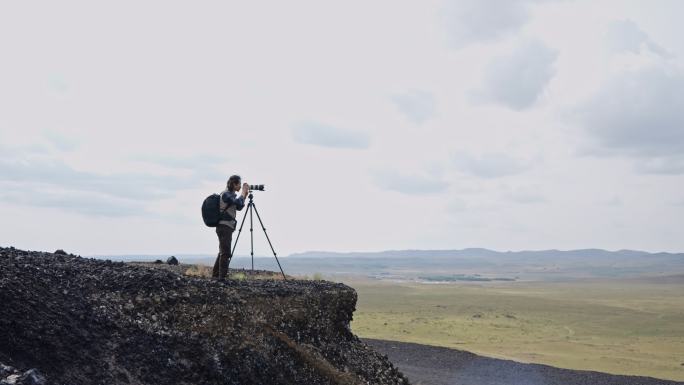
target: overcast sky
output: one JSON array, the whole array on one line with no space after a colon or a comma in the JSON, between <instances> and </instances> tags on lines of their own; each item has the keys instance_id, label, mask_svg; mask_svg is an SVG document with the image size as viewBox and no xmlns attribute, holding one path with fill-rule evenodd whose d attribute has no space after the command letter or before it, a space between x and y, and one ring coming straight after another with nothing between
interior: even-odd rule
<instances>
[{"instance_id":1,"label":"overcast sky","mask_svg":"<svg viewBox=\"0 0 684 385\"><path fill-rule=\"evenodd\" d=\"M309 250L350 251L484 247L499 250L601 248L684 252L684 34L684 1L572 0L350 1L304 1L240 2L216 1L44 1L7 1L0 3L0 245L51 251L60 247L77 254L216 253L216 234L201 222L200 206L205 196L222 190L229 175L239 172L245 182L265 184L268 191L256 193L256 204L276 249L281 255ZM268 245L258 225L255 234L255 253L269 255ZM237 253L248 253L249 243L244 237Z\"/></svg>"}]
</instances>

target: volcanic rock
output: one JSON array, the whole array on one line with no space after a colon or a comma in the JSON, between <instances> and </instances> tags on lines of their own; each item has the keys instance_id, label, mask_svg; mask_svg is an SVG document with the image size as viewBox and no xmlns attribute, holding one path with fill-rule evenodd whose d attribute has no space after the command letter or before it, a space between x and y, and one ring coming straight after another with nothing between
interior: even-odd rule
<instances>
[{"instance_id":1,"label":"volcanic rock","mask_svg":"<svg viewBox=\"0 0 684 385\"><path fill-rule=\"evenodd\" d=\"M349 328L357 297L353 289L345 285L325 281L231 280L219 282L204 278L187 276L150 264L146 266L82 258L75 256L0 248L0 302L2 309L0 320L0 360L3 382L11 375L14 381L28 381L42 373L48 379L38 384L153 384L157 385L172 384L408 384L407 380L390 362L352 334ZM35 368L41 372L32 377L25 374Z\"/></svg>"},{"instance_id":2,"label":"volcanic rock","mask_svg":"<svg viewBox=\"0 0 684 385\"><path fill-rule=\"evenodd\" d=\"M168 258L166 262L169 265L178 265L179 262L175 256L172 256Z\"/></svg>"},{"instance_id":3,"label":"volcanic rock","mask_svg":"<svg viewBox=\"0 0 684 385\"><path fill-rule=\"evenodd\" d=\"M30 369L23 373L12 367L11 366L0 363L0 385L47 385L47 382L44 376L36 369Z\"/></svg>"}]
</instances>

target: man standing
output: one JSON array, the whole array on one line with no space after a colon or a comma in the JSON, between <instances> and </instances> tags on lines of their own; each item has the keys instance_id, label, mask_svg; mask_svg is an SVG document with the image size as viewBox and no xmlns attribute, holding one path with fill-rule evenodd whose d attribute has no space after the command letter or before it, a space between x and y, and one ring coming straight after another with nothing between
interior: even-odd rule
<instances>
[{"instance_id":1,"label":"man standing","mask_svg":"<svg viewBox=\"0 0 684 385\"><path fill-rule=\"evenodd\" d=\"M216 231L219 241L219 252L213 268L212 277L219 280L225 280L228 270L229 263L232 257L231 250L232 235L237 225L236 214L236 210L242 210L245 205L245 200L249 191L249 186L246 182L242 186L241 196L236 195L236 191L240 191L241 181L240 175L233 175L228 180L226 189L220 195L220 205L221 219L216 227Z\"/></svg>"}]
</instances>

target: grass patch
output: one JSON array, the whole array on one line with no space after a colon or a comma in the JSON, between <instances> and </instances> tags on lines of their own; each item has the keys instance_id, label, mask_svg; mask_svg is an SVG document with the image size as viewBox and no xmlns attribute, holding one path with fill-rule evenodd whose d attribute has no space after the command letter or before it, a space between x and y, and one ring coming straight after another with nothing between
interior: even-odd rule
<instances>
[{"instance_id":1,"label":"grass patch","mask_svg":"<svg viewBox=\"0 0 684 385\"><path fill-rule=\"evenodd\" d=\"M198 277L210 278L212 275L212 268L211 270L208 266L202 265L192 265L186 270L185 270L184 274L189 276Z\"/></svg>"},{"instance_id":2,"label":"grass patch","mask_svg":"<svg viewBox=\"0 0 684 385\"><path fill-rule=\"evenodd\" d=\"M357 290L359 297L352 328L356 334L363 337L419 343L468 350L483 355L545 364L573 369L594 370L618 374L643 375L682 381L684 377L684 284L626 283L622 281L557 283L549 282L520 282L431 285L404 283L377 283L367 282L346 282Z\"/></svg>"}]
</instances>

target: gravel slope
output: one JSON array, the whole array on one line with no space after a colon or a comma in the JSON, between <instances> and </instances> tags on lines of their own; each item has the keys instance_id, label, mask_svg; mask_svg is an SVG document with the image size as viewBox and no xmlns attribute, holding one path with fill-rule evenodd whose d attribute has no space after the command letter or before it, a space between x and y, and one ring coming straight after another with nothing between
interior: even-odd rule
<instances>
[{"instance_id":1,"label":"gravel slope","mask_svg":"<svg viewBox=\"0 0 684 385\"><path fill-rule=\"evenodd\" d=\"M366 343L387 356L408 378L415 385L667 385L684 384L684 382L669 381L646 377L614 375L598 372L563 369L539 364L527 364L478 356L471 353L447 348L400 342L364 339Z\"/></svg>"}]
</instances>

